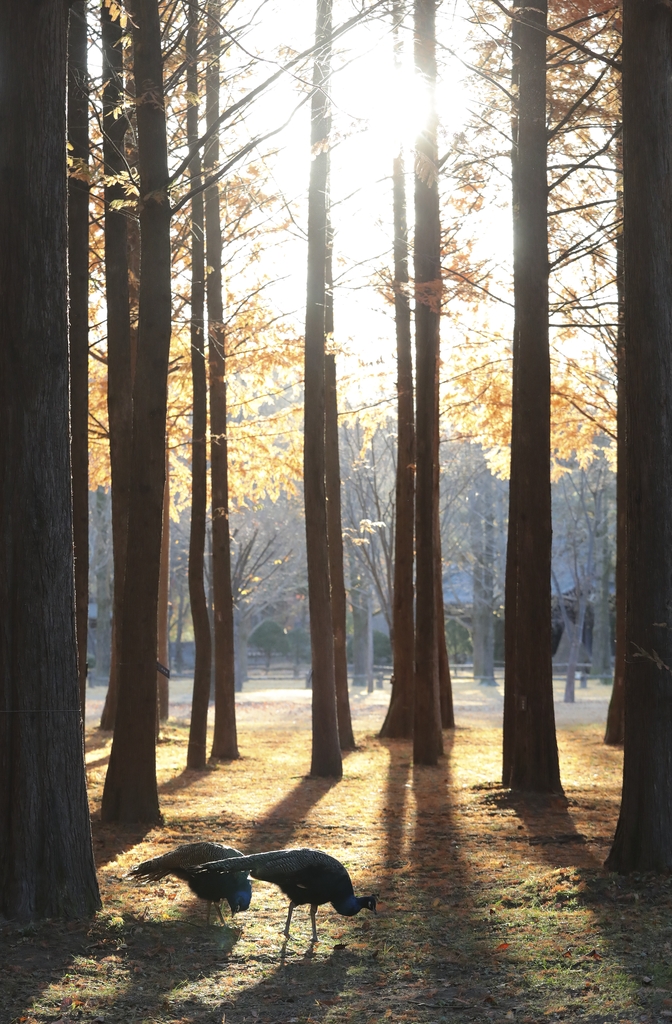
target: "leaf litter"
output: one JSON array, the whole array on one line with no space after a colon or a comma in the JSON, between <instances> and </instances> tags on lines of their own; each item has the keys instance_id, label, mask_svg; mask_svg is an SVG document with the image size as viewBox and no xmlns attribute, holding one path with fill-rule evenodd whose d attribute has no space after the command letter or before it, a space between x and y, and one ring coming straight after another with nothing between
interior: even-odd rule
<instances>
[{"instance_id":1,"label":"leaf litter","mask_svg":"<svg viewBox=\"0 0 672 1024\"><path fill-rule=\"evenodd\" d=\"M96 729L86 731L94 838L103 906L93 921L6 924L0 930L0 1024L82 1023L94 1024L337 1024L405 1021L430 1024L446 1021L560 1021L644 1023L672 1019L672 880L654 875L614 876L602 870L619 811L622 752L602 744L602 724L570 722L557 730L566 800L517 799L498 785L502 730L488 719L469 713L454 734L444 733L446 753L437 768L412 767L410 743L378 740L369 720L357 735L358 749L345 757L343 781L309 779L310 735L306 727L270 728L263 706L240 727L240 761L210 764L204 772L186 771L187 723L171 720L156 751L164 825L159 827L101 825L98 813L111 736ZM210 838L250 852L287 846L314 846L334 854L348 867L357 893L378 892L380 913L344 920L327 907L318 912L319 943L311 947L308 908L295 911L290 941L282 941L288 901L274 886L254 882L251 910L222 925L206 927L206 906L175 878L141 885L125 876L133 865L182 843Z\"/></svg>"}]
</instances>

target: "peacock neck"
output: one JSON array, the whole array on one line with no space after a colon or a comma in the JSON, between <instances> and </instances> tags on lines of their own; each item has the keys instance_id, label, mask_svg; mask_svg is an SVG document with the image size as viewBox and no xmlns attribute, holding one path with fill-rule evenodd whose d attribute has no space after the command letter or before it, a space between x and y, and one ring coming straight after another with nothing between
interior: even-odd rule
<instances>
[{"instance_id":1,"label":"peacock neck","mask_svg":"<svg viewBox=\"0 0 672 1024\"><path fill-rule=\"evenodd\" d=\"M352 893L340 899L332 901L332 905L337 912L343 916L353 916L359 913L363 906L363 901Z\"/></svg>"}]
</instances>

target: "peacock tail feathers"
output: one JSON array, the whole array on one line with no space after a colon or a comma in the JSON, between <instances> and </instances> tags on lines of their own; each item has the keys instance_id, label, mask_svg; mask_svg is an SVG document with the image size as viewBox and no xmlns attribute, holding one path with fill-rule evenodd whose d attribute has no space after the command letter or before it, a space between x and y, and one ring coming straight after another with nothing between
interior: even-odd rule
<instances>
[{"instance_id":1,"label":"peacock tail feathers","mask_svg":"<svg viewBox=\"0 0 672 1024\"><path fill-rule=\"evenodd\" d=\"M157 881L178 870L203 864L210 861L242 856L241 852L234 848L213 842L196 842L182 845L165 854L143 862L137 865L129 872L129 876Z\"/></svg>"}]
</instances>

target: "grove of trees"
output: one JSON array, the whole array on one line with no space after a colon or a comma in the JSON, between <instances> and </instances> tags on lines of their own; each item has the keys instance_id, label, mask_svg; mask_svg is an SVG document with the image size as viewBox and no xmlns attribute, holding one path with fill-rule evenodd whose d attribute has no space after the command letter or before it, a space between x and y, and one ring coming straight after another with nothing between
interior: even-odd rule
<instances>
[{"instance_id":1,"label":"grove of trees","mask_svg":"<svg viewBox=\"0 0 672 1024\"><path fill-rule=\"evenodd\" d=\"M414 764L436 766L454 720L450 658L470 650L476 683L497 686L496 669L504 668L502 781L511 791L563 797L554 718L553 655L564 650L565 701L573 701L589 651L594 677L615 682L605 740L624 744L623 804L608 866L619 871L670 869L672 778L669 760L672 580L668 507L672 501L671 370L672 11L653 0L570 0L509 7L498 0L459 0L449 11L434 0L316 0L299 8L272 0L47 0L0 14L0 470L0 911L8 917L83 916L98 906L85 790L82 739L88 672L109 684L101 726L114 733L100 812L104 823L161 823L155 744L168 711L168 673L188 632L195 651L187 767L239 758L235 692L245 683L247 647L304 662L312 692L312 776L340 779L343 752L355 748L348 693L348 634L371 668L375 614L391 638L392 686L382 737L411 740ZM207 749L210 698L215 702L212 749ZM94 594L97 627L87 639Z\"/></svg>"}]
</instances>

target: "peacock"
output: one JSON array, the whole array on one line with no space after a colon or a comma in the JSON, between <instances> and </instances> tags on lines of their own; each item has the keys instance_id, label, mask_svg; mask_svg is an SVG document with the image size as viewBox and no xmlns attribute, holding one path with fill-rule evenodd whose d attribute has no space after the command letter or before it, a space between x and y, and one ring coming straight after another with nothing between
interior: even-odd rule
<instances>
[{"instance_id":1,"label":"peacock","mask_svg":"<svg viewBox=\"0 0 672 1024\"><path fill-rule=\"evenodd\" d=\"M354 916L363 908L376 912L376 895L358 897L354 895L352 883L346 868L335 858L321 851L309 848L298 848L261 853L240 857L222 859L184 869L194 892L199 892L195 885L206 887L211 881L226 876L230 871L249 872L253 878L277 884L290 901L284 933L289 939L291 918L295 906L310 903L313 941L317 942L316 913L319 905L330 903L338 913L344 916Z\"/></svg>"},{"instance_id":2,"label":"peacock","mask_svg":"<svg viewBox=\"0 0 672 1024\"><path fill-rule=\"evenodd\" d=\"M187 882L194 894L208 902L207 922L209 926L211 909L214 904L221 920L224 924L220 903L225 898L230 906L232 915L239 911L247 911L251 898L251 887L247 870L233 870L221 874L216 880L192 879L190 873L194 867L213 860L220 861L224 858L243 857L239 850L218 843L210 842L199 842L182 845L163 855L143 862L136 866L129 872L130 876L157 881L171 874Z\"/></svg>"}]
</instances>

